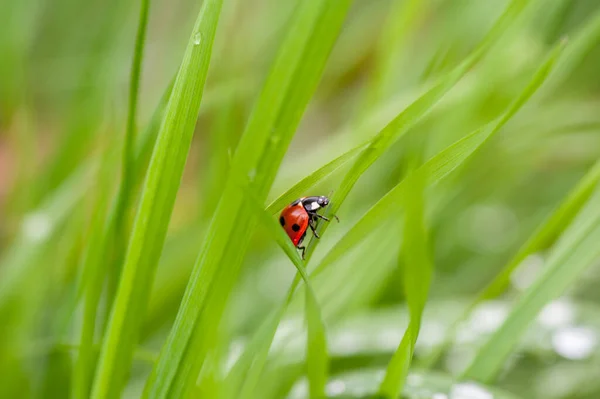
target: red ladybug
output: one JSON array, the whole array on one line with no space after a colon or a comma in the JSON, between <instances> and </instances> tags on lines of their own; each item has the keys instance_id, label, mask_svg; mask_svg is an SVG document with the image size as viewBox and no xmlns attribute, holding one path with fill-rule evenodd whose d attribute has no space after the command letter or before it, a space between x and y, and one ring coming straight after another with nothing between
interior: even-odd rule
<instances>
[{"instance_id":1,"label":"red ladybug","mask_svg":"<svg viewBox=\"0 0 600 399\"><path fill-rule=\"evenodd\" d=\"M316 231L316 224L320 218L326 221L331 220L317 213L319 209L323 208L329 204L329 198L324 196L312 196L310 197L303 197L296 200L282 210L279 220L280 223L296 247L302 250L302 260L304 257L305 247L301 246L306 234L307 228L310 227L315 237L320 238ZM334 219L339 220L334 214Z\"/></svg>"}]
</instances>

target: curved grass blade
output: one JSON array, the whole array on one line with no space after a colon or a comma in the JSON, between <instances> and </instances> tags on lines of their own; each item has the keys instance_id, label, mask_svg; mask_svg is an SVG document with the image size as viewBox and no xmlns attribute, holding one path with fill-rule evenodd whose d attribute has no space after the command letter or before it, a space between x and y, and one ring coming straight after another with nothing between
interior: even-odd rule
<instances>
[{"instance_id":1,"label":"curved grass blade","mask_svg":"<svg viewBox=\"0 0 600 399\"><path fill-rule=\"evenodd\" d=\"M572 221L592 194L600 179L600 162L597 162L579 182L553 213L549 215L546 219L521 247L516 254L486 287L480 292L475 300L467 307L463 313L449 328L445 339L423 363L424 366L431 366L437 362L445 349L449 346L461 321L465 319L476 306L483 301L497 297L510 285L510 277L521 264L526 257L549 246Z\"/></svg>"},{"instance_id":2,"label":"curved grass blade","mask_svg":"<svg viewBox=\"0 0 600 399\"><path fill-rule=\"evenodd\" d=\"M520 95L516 98L503 115L493 122L475 131L448 147L428 161L416 171L430 186L436 184L461 165L486 142L492 138L517 112L539 88L546 79L563 50L565 43L561 42L551 53L535 74L533 78ZM326 267L341 257L367 234L379 226L389 213L389 209L402 200L406 189L404 182L400 182L372 207L338 242L325 256L313 273L318 274Z\"/></svg>"},{"instance_id":3,"label":"curved grass blade","mask_svg":"<svg viewBox=\"0 0 600 399\"><path fill-rule=\"evenodd\" d=\"M185 392L194 384L206 354L194 350L205 350L207 346L197 342L203 340L203 334L209 337L219 324L222 314L222 307L212 308L212 298L220 297L222 302L226 302L239 274L243 255L249 244L250 234L231 234L235 226L238 231L251 231L255 224L254 216L242 199L234 176L251 176L255 183L258 198L264 201L286 150L309 100L314 92L334 43L338 35L350 4L350 0L300 2L291 22L288 33L274 62L254 110L238 146L231 167L230 177L211 223L197 262L193 270L173 328L162 350L161 355L146 385L145 395L154 398L163 398L171 395L176 396ZM226 269L219 273L219 265L227 265ZM219 287L219 293L212 287Z\"/></svg>"},{"instance_id":4,"label":"curved grass blade","mask_svg":"<svg viewBox=\"0 0 600 399\"><path fill-rule=\"evenodd\" d=\"M385 397L392 398L399 397L406 379L413 355L421 324L421 320L428 294L433 267L428 247L428 240L424 217L424 200L423 193L425 182L419 175L410 175L405 179L407 187L404 203L404 238L402 254L403 260L403 283L410 314L410 322L398 348L394 354L387 368L386 373L379 389L379 393Z\"/></svg>"},{"instance_id":5,"label":"curved grass blade","mask_svg":"<svg viewBox=\"0 0 600 399\"><path fill-rule=\"evenodd\" d=\"M253 203L255 212L261 224L265 226L277 243L284 251L297 269L299 275L305 283L305 295L307 330L307 354L306 359L311 398L321 398L325 396L325 385L327 380L328 360L325 327L321 317L321 311L317 299L302 261L296 249L287 235L271 214L263 210L259 201L247 190L247 199ZM290 288L284 305L278 314L281 315L291 300L294 290ZM254 392L254 385L244 393L249 394ZM263 354L268 354L269 344ZM261 375L252 370L257 378ZM256 367L259 372L262 367ZM242 394L242 398L247 397Z\"/></svg>"},{"instance_id":6,"label":"curved grass blade","mask_svg":"<svg viewBox=\"0 0 600 399\"><path fill-rule=\"evenodd\" d=\"M577 217L561 237L550 254L544 273L527 289L502 325L490 338L478 352L475 358L463 373L464 378L473 379L484 382L491 381L500 371L505 361L517 344L530 324L545 305L560 295L578 279L583 271L589 266L600 256L600 199L600 189L594 193Z\"/></svg>"},{"instance_id":7,"label":"curved grass blade","mask_svg":"<svg viewBox=\"0 0 600 399\"><path fill-rule=\"evenodd\" d=\"M128 248L121 280L112 311L100 358L92 393L93 398L117 397L130 365L145 307L147 303L155 269L161 252L171 213L190 145L206 79L213 42L222 0L210 0L203 3L180 68L153 153Z\"/></svg>"},{"instance_id":8,"label":"curved grass blade","mask_svg":"<svg viewBox=\"0 0 600 399\"><path fill-rule=\"evenodd\" d=\"M383 129L374 137L369 146L362 153L347 173L340 186L335 192L325 214L330 216L335 214L360 177L381 155L431 111L435 105L467 72L473 68L489 48L500 36L504 31L518 16L530 1L513 0L509 5L504 13L469 57L453 70L442 77L428 90L399 114ZM307 246L306 259L310 259L318 243L315 239ZM322 233L329 227L325 223L319 227L318 234Z\"/></svg>"},{"instance_id":9,"label":"curved grass blade","mask_svg":"<svg viewBox=\"0 0 600 399\"><path fill-rule=\"evenodd\" d=\"M364 148L366 144L363 144L353 148L329 162L305 177L277 198L267 207L267 211L273 214L280 211L285 206L297 198L301 197L309 189L325 178L330 175L348 162Z\"/></svg>"}]
</instances>

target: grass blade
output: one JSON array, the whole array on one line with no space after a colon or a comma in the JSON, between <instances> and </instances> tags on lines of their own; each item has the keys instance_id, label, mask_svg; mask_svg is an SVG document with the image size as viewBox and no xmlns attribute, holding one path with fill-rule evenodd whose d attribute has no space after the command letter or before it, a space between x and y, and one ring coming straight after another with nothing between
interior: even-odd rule
<instances>
[{"instance_id":1,"label":"grass blade","mask_svg":"<svg viewBox=\"0 0 600 399\"><path fill-rule=\"evenodd\" d=\"M297 250L276 220L267 212L262 209L257 199L251 199L254 205L255 211L258 215L261 222L269 231L277 243L284 251L293 263L306 286L305 295L307 330L307 354L306 358L308 379L310 387L310 398L321 398L325 396L325 385L327 380L328 360L325 327L321 317L321 313L317 299L302 261ZM291 300L293 289L290 288L286 304ZM252 194L247 194L247 198L253 198Z\"/></svg>"},{"instance_id":2,"label":"grass blade","mask_svg":"<svg viewBox=\"0 0 600 399\"><path fill-rule=\"evenodd\" d=\"M405 134L432 109L437 102L480 60L488 49L500 36L506 28L524 9L528 1L513 0L488 34L475 49L470 56L453 70L437 81L435 85L422 95L399 114L382 130L374 137L368 148L364 150L347 173L339 188L335 192L326 213L329 216L335 214L362 174L389 148L401 137ZM309 244L307 248L306 259L310 259L318 242L313 240ZM322 225L318 232L322 233L327 229L327 225Z\"/></svg>"},{"instance_id":3,"label":"grass blade","mask_svg":"<svg viewBox=\"0 0 600 399\"><path fill-rule=\"evenodd\" d=\"M239 235L231 233L235 227L239 231L251 231L255 223L252 213L244 203L234 176L251 176L255 182L259 201L264 201L282 159L309 100L314 92L351 2L347 0L300 2L295 12L286 37L274 62L234 156L229 179L207 233L208 238L204 243L186 290L175 324L162 350L161 355L146 385L146 395L153 398L183 395L195 382L205 356L195 350L208 347L196 341L204 339L199 333L194 335L194 330L203 331L207 337L218 327L222 313L221 304L226 302L238 275L243 255L249 243L250 234ZM227 272L218 273L220 265L227 265ZM219 286L219 292L214 291L215 295L208 294Z\"/></svg>"},{"instance_id":4,"label":"grass blade","mask_svg":"<svg viewBox=\"0 0 600 399\"><path fill-rule=\"evenodd\" d=\"M216 28L222 2L218 0L211 0L203 4L185 53L184 59L180 68L153 153L128 248L121 281L113 307L107 332L103 345L92 393L93 398L116 397L120 391L134 351L142 316L148 299L153 277L165 237L171 213L190 145L205 83Z\"/></svg>"},{"instance_id":5,"label":"grass blade","mask_svg":"<svg viewBox=\"0 0 600 399\"><path fill-rule=\"evenodd\" d=\"M366 144L363 144L353 148L329 162L305 177L277 198L267 207L267 211L273 214L280 211L284 207L295 199L301 197L309 189L347 163L363 149Z\"/></svg>"},{"instance_id":6,"label":"grass blade","mask_svg":"<svg viewBox=\"0 0 600 399\"><path fill-rule=\"evenodd\" d=\"M135 142L139 88L149 11L150 0L141 0L136 38L133 58L130 72L129 99L127 119L122 158L121 180L115 213L114 249L115 257L115 274L120 275L120 269L126 249L127 235L130 226L127 222L127 212L130 208L130 204L133 188L134 190L135 156L134 146ZM109 292L112 298L113 292Z\"/></svg>"},{"instance_id":7,"label":"grass blade","mask_svg":"<svg viewBox=\"0 0 600 399\"><path fill-rule=\"evenodd\" d=\"M386 373L379 389L380 394L389 398L399 397L406 379L419 333L422 315L428 294L433 267L429 252L427 235L424 217L424 203L423 192L425 183L420 177L413 175L406 178L407 190L407 197L405 197L403 259L403 277L404 289L410 313L410 322L397 350L394 354L387 368Z\"/></svg>"},{"instance_id":8,"label":"grass blade","mask_svg":"<svg viewBox=\"0 0 600 399\"><path fill-rule=\"evenodd\" d=\"M507 109L504 114L494 122L480 128L451 145L428 161L416 171L430 186L437 183L461 165L487 141L491 139L526 102L533 95L546 79L562 51L565 43L561 43L553 50L524 90ZM344 255L367 234L379 226L381 222L385 220L390 210L402 199L405 194L406 187L404 182L400 182L370 209L338 242L325 256L313 273L318 274L326 267Z\"/></svg>"},{"instance_id":9,"label":"grass blade","mask_svg":"<svg viewBox=\"0 0 600 399\"><path fill-rule=\"evenodd\" d=\"M546 304L561 294L579 278L582 272L600 256L600 247L598 243L600 239L600 190L597 190L567 230L561 237L551 253L544 272L533 285L529 287L513 309L503 324L490 338L479 351L472 362L463 373L463 377L480 381L490 381L497 375L506 359L517 344L531 322Z\"/></svg>"},{"instance_id":10,"label":"grass blade","mask_svg":"<svg viewBox=\"0 0 600 399\"><path fill-rule=\"evenodd\" d=\"M72 398L88 398L90 393L91 380L93 376L95 352L94 345L94 335L96 328L97 309L104 284L102 269L107 237L104 233L105 221L108 209L112 179L115 172L112 167L112 160L109 155L111 151L107 149L96 180L98 188L97 198L95 200L94 209L89 228L89 236L86 240L87 244L82 263L82 278L79 286L84 293L83 317L77 358L73 372Z\"/></svg>"},{"instance_id":11,"label":"grass blade","mask_svg":"<svg viewBox=\"0 0 600 399\"><path fill-rule=\"evenodd\" d=\"M445 339L423 363L424 366L431 366L436 363L453 338L460 321L464 320L477 305L483 301L497 297L510 285L510 277L521 264L526 257L549 246L572 221L592 194L600 179L600 162L597 162L571 191L559 206L538 228L521 247L516 254L484 289L479 293L474 301L467 307L463 313L450 327Z\"/></svg>"}]
</instances>

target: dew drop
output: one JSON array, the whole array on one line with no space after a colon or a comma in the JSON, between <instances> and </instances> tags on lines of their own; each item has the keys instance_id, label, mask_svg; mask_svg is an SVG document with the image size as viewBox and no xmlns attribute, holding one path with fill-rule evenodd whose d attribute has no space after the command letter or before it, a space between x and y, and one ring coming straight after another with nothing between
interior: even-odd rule
<instances>
[{"instance_id":1,"label":"dew drop","mask_svg":"<svg viewBox=\"0 0 600 399\"><path fill-rule=\"evenodd\" d=\"M195 45L199 45L201 43L202 37L200 32L198 32L194 35L193 40L193 41Z\"/></svg>"}]
</instances>

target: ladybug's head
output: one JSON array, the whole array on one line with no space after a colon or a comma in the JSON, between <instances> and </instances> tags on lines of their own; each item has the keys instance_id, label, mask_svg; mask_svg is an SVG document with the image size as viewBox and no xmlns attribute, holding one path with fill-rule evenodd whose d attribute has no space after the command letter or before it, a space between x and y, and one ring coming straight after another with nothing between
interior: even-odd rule
<instances>
[{"instance_id":1,"label":"ladybug's head","mask_svg":"<svg viewBox=\"0 0 600 399\"><path fill-rule=\"evenodd\" d=\"M329 198L325 196L319 196L317 200L317 203L322 207L324 207L328 205L329 203Z\"/></svg>"}]
</instances>

